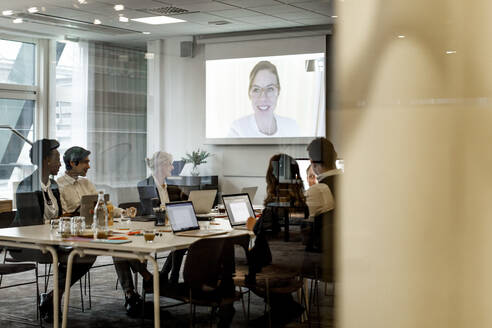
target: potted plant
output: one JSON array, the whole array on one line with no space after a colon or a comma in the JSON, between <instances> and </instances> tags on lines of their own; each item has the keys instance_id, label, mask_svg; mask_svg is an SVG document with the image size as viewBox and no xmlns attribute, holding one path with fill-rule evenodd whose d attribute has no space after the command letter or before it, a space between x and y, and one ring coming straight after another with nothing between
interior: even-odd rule
<instances>
[{"instance_id":1,"label":"potted plant","mask_svg":"<svg viewBox=\"0 0 492 328\"><path fill-rule=\"evenodd\" d=\"M204 150L197 149L196 151L192 151L191 154L187 152L185 157L182 157L182 160L186 163L192 163L193 167L191 171L191 175L194 176L198 176L199 174L198 166L201 164L206 163L206 159L211 156L212 156L212 154Z\"/></svg>"}]
</instances>

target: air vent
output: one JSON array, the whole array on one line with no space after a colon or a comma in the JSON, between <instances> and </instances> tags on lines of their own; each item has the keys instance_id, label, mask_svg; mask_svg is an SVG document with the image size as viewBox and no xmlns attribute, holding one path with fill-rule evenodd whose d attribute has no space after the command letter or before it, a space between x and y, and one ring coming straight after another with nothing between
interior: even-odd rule
<instances>
[{"instance_id":1,"label":"air vent","mask_svg":"<svg viewBox=\"0 0 492 328\"><path fill-rule=\"evenodd\" d=\"M190 13L191 12L186 9L172 6L167 6L169 7L150 8L144 9L139 9L139 11L143 11L148 12L154 14L170 16L171 15L177 15Z\"/></svg>"},{"instance_id":2,"label":"air vent","mask_svg":"<svg viewBox=\"0 0 492 328\"><path fill-rule=\"evenodd\" d=\"M224 20L220 20L216 21L209 21L208 24L211 25L224 25L231 24L231 22Z\"/></svg>"}]
</instances>

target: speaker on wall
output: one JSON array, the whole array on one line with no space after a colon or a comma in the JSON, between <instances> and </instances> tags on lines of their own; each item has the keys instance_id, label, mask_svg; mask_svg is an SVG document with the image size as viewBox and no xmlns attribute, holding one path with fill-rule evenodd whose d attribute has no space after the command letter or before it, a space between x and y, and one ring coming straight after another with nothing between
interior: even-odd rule
<instances>
[{"instance_id":1,"label":"speaker on wall","mask_svg":"<svg viewBox=\"0 0 492 328\"><path fill-rule=\"evenodd\" d=\"M193 41L183 41L181 42L180 43L180 57L189 57L189 58L193 57Z\"/></svg>"}]
</instances>

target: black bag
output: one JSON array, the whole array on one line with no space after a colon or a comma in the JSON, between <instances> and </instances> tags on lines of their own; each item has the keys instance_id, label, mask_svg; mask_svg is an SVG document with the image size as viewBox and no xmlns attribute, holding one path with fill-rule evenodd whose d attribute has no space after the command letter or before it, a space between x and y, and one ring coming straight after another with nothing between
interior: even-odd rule
<instances>
[{"instance_id":1,"label":"black bag","mask_svg":"<svg viewBox=\"0 0 492 328\"><path fill-rule=\"evenodd\" d=\"M271 217L272 213L271 209L266 208L263 212L260 218L256 223L253 230L256 236L255 244L249 252L249 273L246 278L248 283L255 283L255 273L261 272L262 268L272 263L272 256L266 235L266 231L272 218Z\"/></svg>"}]
</instances>

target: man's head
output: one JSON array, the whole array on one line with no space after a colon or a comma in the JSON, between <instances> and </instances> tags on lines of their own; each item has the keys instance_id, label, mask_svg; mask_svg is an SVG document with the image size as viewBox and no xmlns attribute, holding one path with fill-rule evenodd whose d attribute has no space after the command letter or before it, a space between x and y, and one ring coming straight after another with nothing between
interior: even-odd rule
<instances>
[{"instance_id":1,"label":"man's head","mask_svg":"<svg viewBox=\"0 0 492 328\"><path fill-rule=\"evenodd\" d=\"M30 158L32 163L40 168L48 169L49 174L54 175L58 174L58 171L61 165L60 162L60 155L57 149L60 145L58 141L53 139L43 139L35 141L29 153Z\"/></svg>"},{"instance_id":2,"label":"man's head","mask_svg":"<svg viewBox=\"0 0 492 328\"><path fill-rule=\"evenodd\" d=\"M324 137L320 137L315 139L309 144L307 148L314 172L318 175L326 171L337 168L336 167L337 154L332 143Z\"/></svg>"},{"instance_id":3,"label":"man's head","mask_svg":"<svg viewBox=\"0 0 492 328\"><path fill-rule=\"evenodd\" d=\"M63 157L64 162L66 167L66 171L71 175L86 176L87 172L90 167L89 163L90 161L88 156L89 156L91 152L81 147L74 146L66 150Z\"/></svg>"}]
</instances>

